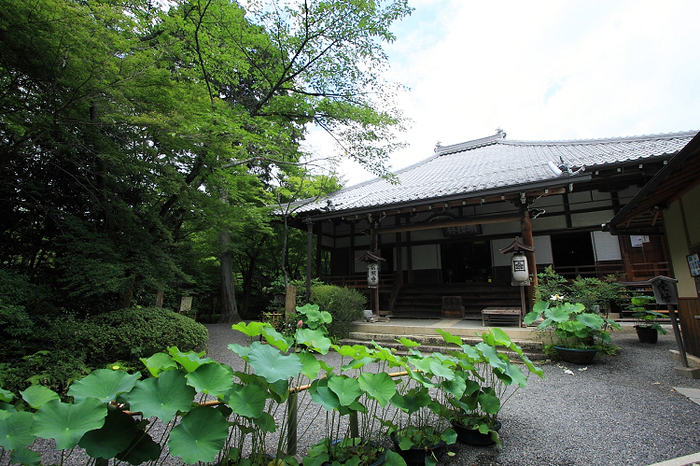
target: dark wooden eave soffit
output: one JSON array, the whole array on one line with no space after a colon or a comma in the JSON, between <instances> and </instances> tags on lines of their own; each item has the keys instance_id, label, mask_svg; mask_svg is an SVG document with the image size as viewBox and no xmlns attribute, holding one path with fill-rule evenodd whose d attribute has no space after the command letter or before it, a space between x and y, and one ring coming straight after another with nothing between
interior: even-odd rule
<instances>
[{"instance_id":1,"label":"dark wooden eave soffit","mask_svg":"<svg viewBox=\"0 0 700 466\"><path fill-rule=\"evenodd\" d=\"M663 225L662 210L666 209L669 205L700 183L700 133L697 134L681 151L669 160L668 164L653 177L632 200L623 207L608 224L609 229L612 234L659 234Z\"/></svg>"}]
</instances>

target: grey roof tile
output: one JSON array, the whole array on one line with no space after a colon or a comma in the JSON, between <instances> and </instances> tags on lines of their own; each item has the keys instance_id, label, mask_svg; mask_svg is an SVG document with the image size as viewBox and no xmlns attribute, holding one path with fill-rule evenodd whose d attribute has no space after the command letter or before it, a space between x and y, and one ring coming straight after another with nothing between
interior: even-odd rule
<instances>
[{"instance_id":1,"label":"grey roof tile","mask_svg":"<svg viewBox=\"0 0 700 466\"><path fill-rule=\"evenodd\" d=\"M315 202L299 202L299 213L328 210L329 200L334 211L348 211L371 208L380 208L425 199L437 199L455 195L478 196L480 192L557 179L548 166L548 161L559 165L561 160L574 167L586 166L586 171L596 170L604 167L662 157L669 157L682 149L695 135L697 131L614 138L559 141L529 141L505 139L505 134L499 131L496 135L449 146L437 146L433 155L415 164L395 172L400 184L393 184L379 178L341 189Z\"/></svg>"}]
</instances>

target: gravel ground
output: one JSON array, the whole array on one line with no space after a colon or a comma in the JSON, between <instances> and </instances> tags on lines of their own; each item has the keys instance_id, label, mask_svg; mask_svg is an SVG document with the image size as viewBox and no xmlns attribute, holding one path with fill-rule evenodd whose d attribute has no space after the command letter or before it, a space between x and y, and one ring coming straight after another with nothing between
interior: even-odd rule
<instances>
[{"instance_id":1,"label":"gravel ground","mask_svg":"<svg viewBox=\"0 0 700 466\"><path fill-rule=\"evenodd\" d=\"M673 369L678 364L669 357L669 350L676 349L674 336L660 335L657 345L641 344L634 333L613 333L613 342L622 348L616 357L597 358L595 363L586 367L556 363L542 364L546 378L530 377L528 386L516 392L502 409L499 418L503 424L500 433L503 447L471 447L457 444L451 449L457 454L442 461L444 465L518 466L553 465L562 466L647 465L700 451L700 406L675 391L673 387L700 388L700 381L676 376ZM208 325L210 334L209 355L217 361L234 365L236 356L225 347L239 337L228 325ZM299 439L300 451L321 437L310 430L305 436ZM339 362L337 354L328 354L330 365ZM565 373L568 368L574 375Z\"/></svg>"},{"instance_id":2,"label":"gravel ground","mask_svg":"<svg viewBox=\"0 0 700 466\"><path fill-rule=\"evenodd\" d=\"M506 466L555 465L559 466L646 465L694 453L700 452L700 406L675 391L673 387L700 388L700 381L675 376L673 368L678 364L669 357L669 350L676 348L674 338L670 335L660 335L657 345L640 344L635 334L623 333L613 334L613 341L622 348L617 356L596 359L596 363L585 367L553 363L543 364L545 379L531 376L527 387L516 392L504 406L499 416L503 426L500 432L503 447L473 447L456 444L450 448L456 454L441 461L446 466ZM244 343L246 337L225 324L206 325L210 335L208 355L219 362L240 368L243 361L226 347L231 343ZM299 454L323 437L323 419L314 418L300 406ZM40 448L44 464L57 464L61 459L46 441ZM63 465L84 465L87 458L75 452ZM341 362L338 354L330 353L323 357L329 365L338 366ZM181 464L178 458L169 458L162 464L169 465ZM158 426L153 433L155 438L163 426ZM8 464L6 456L0 465ZM565 373L568 368L574 375Z\"/></svg>"}]
</instances>

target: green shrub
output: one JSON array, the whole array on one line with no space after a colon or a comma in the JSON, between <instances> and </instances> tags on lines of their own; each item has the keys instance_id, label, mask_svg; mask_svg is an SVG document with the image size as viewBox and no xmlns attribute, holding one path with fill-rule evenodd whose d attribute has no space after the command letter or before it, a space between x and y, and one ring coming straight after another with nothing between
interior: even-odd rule
<instances>
[{"instance_id":1,"label":"green shrub","mask_svg":"<svg viewBox=\"0 0 700 466\"><path fill-rule=\"evenodd\" d=\"M118 366L141 367L138 357L148 357L171 346L176 346L186 351L200 351L205 348L208 337L206 328L192 319L165 309L153 308L131 308L93 316L85 320L78 319L70 314L47 316L29 316L22 306L0 306L0 384L3 388L16 392L34 384L43 385L63 394L71 382L95 369L119 362Z\"/></svg>"},{"instance_id":2,"label":"green shrub","mask_svg":"<svg viewBox=\"0 0 700 466\"><path fill-rule=\"evenodd\" d=\"M319 285L311 287L310 303L318 305L320 310L329 312L332 317L332 322L327 325L329 336L334 339L341 339L345 338L349 335L350 323L357 320L361 319L367 302L366 297L356 290L332 285Z\"/></svg>"},{"instance_id":3,"label":"green shrub","mask_svg":"<svg viewBox=\"0 0 700 466\"><path fill-rule=\"evenodd\" d=\"M84 321L90 334L86 341L88 364L95 366L102 366L114 361L132 361L142 357L148 357L156 352L166 351L169 346L176 346L183 351L201 351L205 349L208 338L208 330L201 324L196 322L190 318L163 308L146 307L148 308L129 308L93 316Z\"/></svg>"}]
</instances>

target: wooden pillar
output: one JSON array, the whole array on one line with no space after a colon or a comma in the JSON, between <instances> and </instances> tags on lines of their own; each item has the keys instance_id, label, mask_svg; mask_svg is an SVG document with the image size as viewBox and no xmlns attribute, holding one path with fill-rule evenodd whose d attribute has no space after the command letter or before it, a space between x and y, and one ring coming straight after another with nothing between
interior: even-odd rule
<instances>
[{"instance_id":1,"label":"wooden pillar","mask_svg":"<svg viewBox=\"0 0 700 466\"><path fill-rule=\"evenodd\" d=\"M316 264L315 277L321 277L322 273L323 245L322 246L323 232L323 224L319 222L315 227L316 231Z\"/></svg>"},{"instance_id":2,"label":"wooden pillar","mask_svg":"<svg viewBox=\"0 0 700 466\"><path fill-rule=\"evenodd\" d=\"M355 232L356 228L355 227L355 223L350 223L350 239L349 256L348 260L349 264L348 268L347 275L350 276L354 275L355 271Z\"/></svg>"},{"instance_id":3,"label":"wooden pillar","mask_svg":"<svg viewBox=\"0 0 700 466\"><path fill-rule=\"evenodd\" d=\"M407 258L406 257L407 264L407 278L408 284L413 284L413 270L412 255L412 251L411 232L407 230L406 235L406 248Z\"/></svg>"},{"instance_id":4,"label":"wooden pillar","mask_svg":"<svg viewBox=\"0 0 700 466\"><path fill-rule=\"evenodd\" d=\"M526 206L523 210L523 215L521 223L521 227L524 245L534 247L534 242L530 215ZM528 262L528 268L531 272L532 278L530 289L528 295L529 295L530 303L534 303L534 290L538 283L537 270L535 252L525 252ZM528 305L529 310L530 305Z\"/></svg>"},{"instance_id":5,"label":"wooden pillar","mask_svg":"<svg viewBox=\"0 0 700 466\"><path fill-rule=\"evenodd\" d=\"M313 222L309 221L307 223L307 260L306 281L306 285L305 302L309 303L310 297L311 284L312 276L313 240Z\"/></svg>"}]
</instances>

